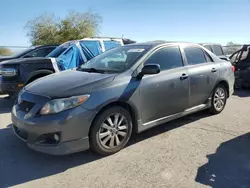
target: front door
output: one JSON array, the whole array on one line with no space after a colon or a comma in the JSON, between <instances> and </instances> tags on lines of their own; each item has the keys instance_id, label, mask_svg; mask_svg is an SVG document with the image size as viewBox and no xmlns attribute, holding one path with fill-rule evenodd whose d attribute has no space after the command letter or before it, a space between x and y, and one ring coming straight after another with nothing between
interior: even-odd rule
<instances>
[{"instance_id":1,"label":"front door","mask_svg":"<svg viewBox=\"0 0 250 188\"><path fill-rule=\"evenodd\" d=\"M188 99L189 83L187 75L187 69L183 65L182 57L180 51L179 47L174 46L172 47L164 47L157 50L148 58L144 64L159 64L161 68L161 73L154 75L145 75L142 79L140 85L140 99L141 115L143 123L147 123L176 113L184 111L188 106Z\"/></svg>"},{"instance_id":2,"label":"front door","mask_svg":"<svg viewBox=\"0 0 250 188\"><path fill-rule=\"evenodd\" d=\"M202 49L198 47L188 46L190 47L185 47L184 50L186 57L188 65L187 67L188 69L188 73L190 81L190 91L189 106L190 108L199 105L206 103L217 82L219 75L217 68L218 70L218 68L215 62L213 62L212 58Z\"/></svg>"}]
</instances>

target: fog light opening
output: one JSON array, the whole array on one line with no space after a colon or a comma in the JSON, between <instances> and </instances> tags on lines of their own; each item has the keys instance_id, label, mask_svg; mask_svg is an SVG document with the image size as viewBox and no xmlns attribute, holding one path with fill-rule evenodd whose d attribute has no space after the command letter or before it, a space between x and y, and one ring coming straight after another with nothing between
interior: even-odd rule
<instances>
[{"instance_id":1,"label":"fog light opening","mask_svg":"<svg viewBox=\"0 0 250 188\"><path fill-rule=\"evenodd\" d=\"M55 144L59 144L61 139L61 136L59 132L57 133L51 133L42 135L38 138L36 142L40 144L47 144L51 145L50 144L54 145Z\"/></svg>"},{"instance_id":2,"label":"fog light opening","mask_svg":"<svg viewBox=\"0 0 250 188\"><path fill-rule=\"evenodd\" d=\"M54 134L54 136L53 136L55 141L58 142L60 141L60 136L58 134Z\"/></svg>"}]
</instances>

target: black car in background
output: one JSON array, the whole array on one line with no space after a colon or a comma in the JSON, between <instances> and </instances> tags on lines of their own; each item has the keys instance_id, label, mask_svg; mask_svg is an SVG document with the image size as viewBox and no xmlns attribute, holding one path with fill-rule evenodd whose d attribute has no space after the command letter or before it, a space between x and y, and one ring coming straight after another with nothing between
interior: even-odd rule
<instances>
[{"instance_id":1,"label":"black car in background","mask_svg":"<svg viewBox=\"0 0 250 188\"><path fill-rule=\"evenodd\" d=\"M37 79L50 74L54 73L55 71L52 64L52 58L56 58L64 52L69 46L71 42L67 42L62 45L58 46L59 47L54 46L52 51L44 57L36 57L28 58L28 54L32 55L33 54L42 54L42 50L46 50L51 51L49 49L43 48L39 48L41 51L34 50L22 57L26 58L11 59L0 62L0 95L7 94L11 97L15 97L15 96L23 86Z\"/></svg>"},{"instance_id":2,"label":"black car in background","mask_svg":"<svg viewBox=\"0 0 250 188\"><path fill-rule=\"evenodd\" d=\"M232 64L235 68L235 88L245 88L249 89L250 87L250 44L246 44L244 45L243 45L241 49L240 49L235 52L229 57Z\"/></svg>"},{"instance_id":3,"label":"black car in background","mask_svg":"<svg viewBox=\"0 0 250 188\"><path fill-rule=\"evenodd\" d=\"M1 56L0 58L0 62L7 60L23 58L41 57L45 57L46 56L51 52L58 46L56 45L42 45L38 46L33 46L12 56Z\"/></svg>"},{"instance_id":4,"label":"black car in background","mask_svg":"<svg viewBox=\"0 0 250 188\"><path fill-rule=\"evenodd\" d=\"M230 61L230 59L226 56L224 50L223 52L223 48L221 44L211 43L203 43L199 44L201 45L212 52L216 55L221 59L223 60Z\"/></svg>"}]
</instances>

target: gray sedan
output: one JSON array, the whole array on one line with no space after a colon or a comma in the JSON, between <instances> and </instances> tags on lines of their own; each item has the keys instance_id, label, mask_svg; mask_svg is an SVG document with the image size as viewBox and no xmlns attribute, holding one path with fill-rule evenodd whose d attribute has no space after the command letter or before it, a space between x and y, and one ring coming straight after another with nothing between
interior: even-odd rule
<instances>
[{"instance_id":1,"label":"gray sedan","mask_svg":"<svg viewBox=\"0 0 250 188\"><path fill-rule=\"evenodd\" d=\"M158 42L139 43L115 48L97 56L75 70L64 71L40 79L28 85L20 92L12 111L13 130L17 137L26 142L29 147L40 152L56 155L62 155L85 150L89 148L102 155L108 155L119 151L127 144L133 131L138 133L155 126L198 111L209 109L212 114L218 114L224 109L227 99L233 92L234 76L234 67L227 61L223 61L211 52L200 45L188 43Z\"/></svg>"}]
</instances>

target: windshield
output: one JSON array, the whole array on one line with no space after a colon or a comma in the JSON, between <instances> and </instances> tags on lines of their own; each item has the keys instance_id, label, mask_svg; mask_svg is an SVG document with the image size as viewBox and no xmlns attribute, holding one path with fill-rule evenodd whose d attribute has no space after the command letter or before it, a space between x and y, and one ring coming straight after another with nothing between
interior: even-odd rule
<instances>
[{"instance_id":1,"label":"windshield","mask_svg":"<svg viewBox=\"0 0 250 188\"><path fill-rule=\"evenodd\" d=\"M141 57L142 57L151 46L147 45L132 45L130 46L123 46L112 49L97 56L92 59L85 64L83 64L80 68L80 70L89 69L93 69L102 70L108 72L122 72L128 69Z\"/></svg>"},{"instance_id":2,"label":"windshield","mask_svg":"<svg viewBox=\"0 0 250 188\"><path fill-rule=\"evenodd\" d=\"M55 58L62 54L65 50L69 48L74 42L69 42L65 43L61 45L56 48L45 57L51 57Z\"/></svg>"}]
</instances>

